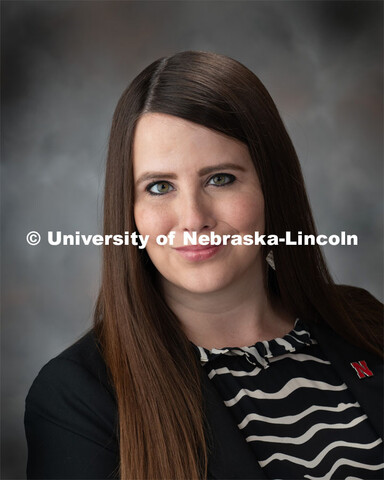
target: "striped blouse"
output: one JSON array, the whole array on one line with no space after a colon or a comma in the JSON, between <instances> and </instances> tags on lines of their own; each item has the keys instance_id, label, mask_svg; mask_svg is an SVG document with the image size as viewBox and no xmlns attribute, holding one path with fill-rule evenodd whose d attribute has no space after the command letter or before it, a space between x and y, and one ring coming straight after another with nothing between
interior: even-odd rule
<instances>
[{"instance_id":1,"label":"striped blouse","mask_svg":"<svg viewBox=\"0 0 384 480\"><path fill-rule=\"evenodd\" d=\"M267 478L274 479L337 479L384 479L383 446L382 439L378 437L360 406L325 356L316 341L310 335L303 321L297 319L292 331L283 337L267 341L261 341L250 347L214 349L210 350L195 346L202 365L233 416L245 439L253 450Z\"/></svg>"}]
</instances>

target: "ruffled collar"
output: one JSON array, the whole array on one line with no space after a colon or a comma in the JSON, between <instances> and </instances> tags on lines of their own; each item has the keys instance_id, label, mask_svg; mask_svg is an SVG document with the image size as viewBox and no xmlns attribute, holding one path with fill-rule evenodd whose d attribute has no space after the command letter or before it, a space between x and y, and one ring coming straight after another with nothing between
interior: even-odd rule
<instances>
[{"instance_id":1,"label":"ruffled collar","mask_svg":"<svg viewBox=\"0 0 384 480\"><path fill-rule=\"evenodd\" d=\"M243 356L250 364L267 369L269 364L268 359L289 353L298 351L309 345L316 343L311 337L304 323L298 317L292 330L281 338L277 338L267 341L260 341L251 346L237 347L227 347L219 349L208 349L194 345L195 349L200 361L203 366L209 364L222 355L231 356Z\"/></svg>"}]
</instances>

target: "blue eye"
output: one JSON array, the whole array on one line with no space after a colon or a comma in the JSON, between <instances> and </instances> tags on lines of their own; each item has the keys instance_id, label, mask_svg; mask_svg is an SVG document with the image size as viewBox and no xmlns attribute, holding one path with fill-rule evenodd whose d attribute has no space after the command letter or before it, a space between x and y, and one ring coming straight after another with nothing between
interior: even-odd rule
<instances>
[{"instance_id":1,"label":"blue eye","mask_svg":"<svg viewBox=\"0 0 384 480\"><path fill-rule=\"evenodd\" d=\"M162 195L167 193L173 190L173 188L168 182L164 181L159 181L161 182L156 182L149 185L146 189L150 194L155 195Z\"/></svg>"},{"instance_id":2,"label":"blue eye","mask_svg":"<svg viewBox=\"0 0 384 480\"><path fill-rule=\"evenodd\" d=\"M234 175L228 174L220 173L211 177L208 182L209 185L220 186L225 186L225 185L233 183L236 179Z\"/></svg>"}]
</instances>

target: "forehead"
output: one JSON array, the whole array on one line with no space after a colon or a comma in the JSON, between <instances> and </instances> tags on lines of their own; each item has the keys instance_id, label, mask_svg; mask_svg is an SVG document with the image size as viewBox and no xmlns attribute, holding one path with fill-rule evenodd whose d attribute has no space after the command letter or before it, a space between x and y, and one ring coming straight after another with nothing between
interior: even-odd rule
<instances>
[{"instance_id":1,"label":"forehead","mask_svg":"<svg viewBox=\"0 0 384 480\"><path fill-rule=\"evenodd\" d=\"M133 153L134 171L155 167L185 165L198 163L199 167L219 162L234 161L244 165L251 161L248 149L244 143L208 128L181 118L166 114L158 113L150 113L142 115L136 126L133 144Z\"/></svg>"}]
</instances>

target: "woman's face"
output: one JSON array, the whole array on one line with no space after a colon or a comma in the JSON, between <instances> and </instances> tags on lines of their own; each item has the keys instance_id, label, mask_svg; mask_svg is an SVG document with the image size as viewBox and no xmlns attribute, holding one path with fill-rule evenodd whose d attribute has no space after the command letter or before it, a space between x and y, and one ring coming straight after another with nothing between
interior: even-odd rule
<instances>
[{"instance_id":1,"label":"woman's face","mask_svg":"<svg viewBox=\"0 0 384 480\"><path fill-rule=\"evenodd\" d=\"M165 288L175 286L194 293L205 293L219 291L238 281L255 282L255 276L262 276L261 246L229 245L189 247L184 245L184 232L196 232L197 237L214 232L220 236L253 234L257 231L264 234L264 199L256 172L245 144L202 126L174 116L156 113L142 115L137 125L134 140L133 157L135 192L134 215L138 233L150 236L146 249L149 256L161 276ZM168 235L172 231L176 233L172 245L159 246L156 241L157 235Z\"/></svg>"}]
</instances>

